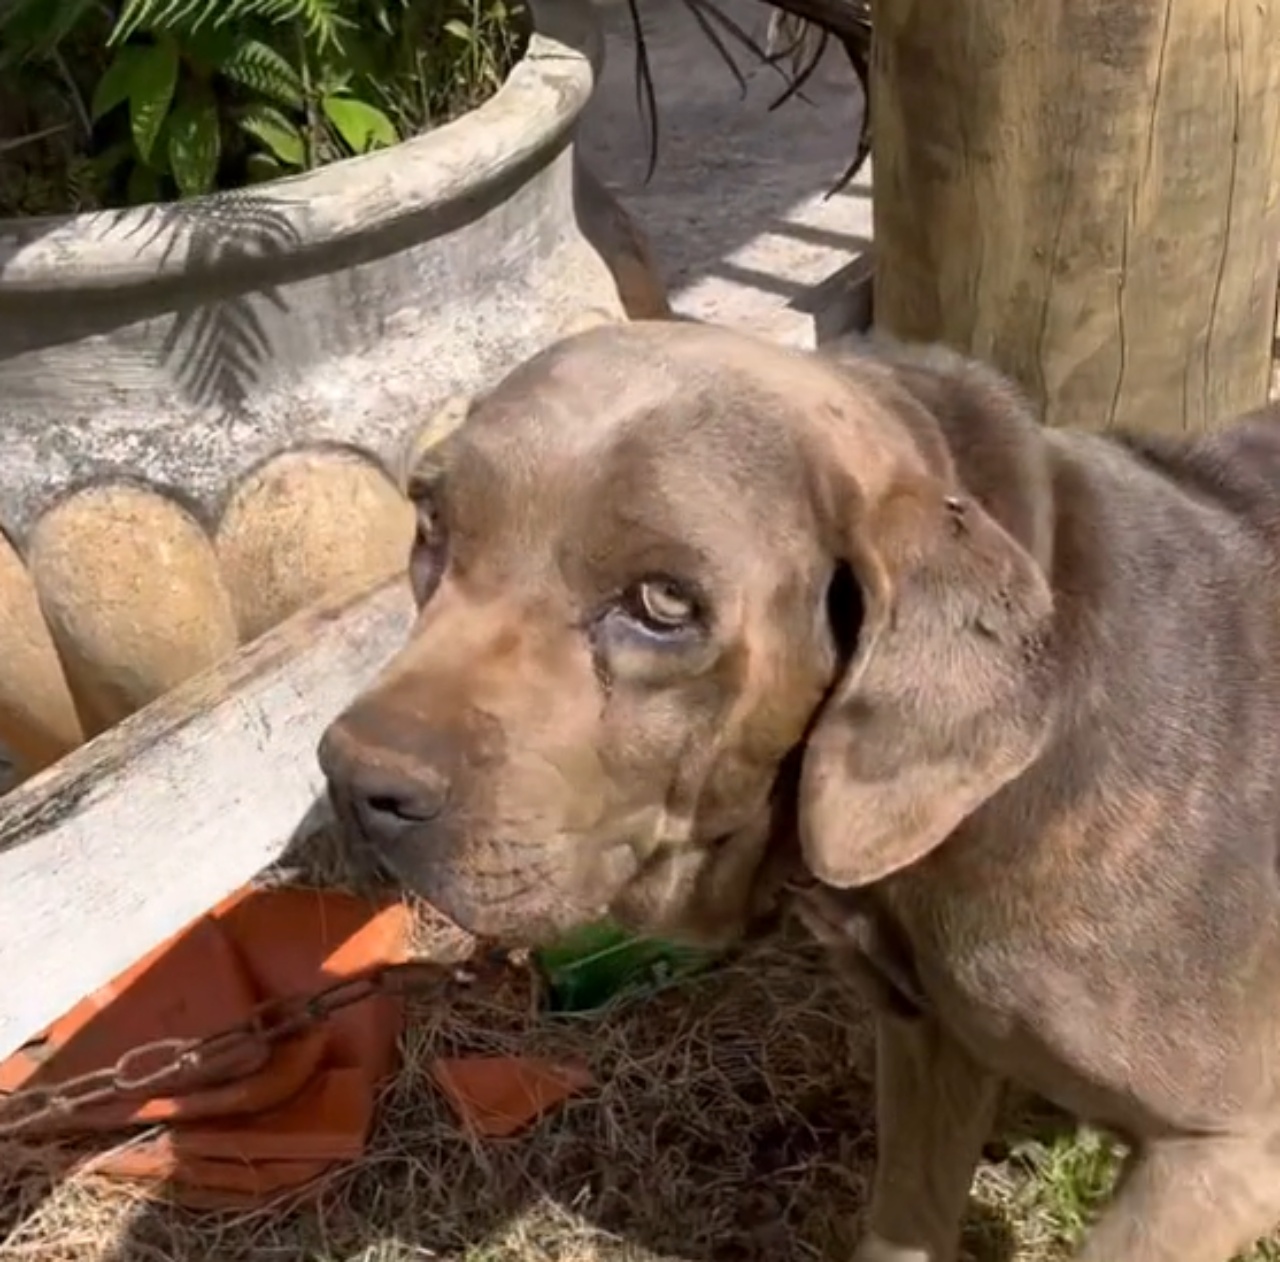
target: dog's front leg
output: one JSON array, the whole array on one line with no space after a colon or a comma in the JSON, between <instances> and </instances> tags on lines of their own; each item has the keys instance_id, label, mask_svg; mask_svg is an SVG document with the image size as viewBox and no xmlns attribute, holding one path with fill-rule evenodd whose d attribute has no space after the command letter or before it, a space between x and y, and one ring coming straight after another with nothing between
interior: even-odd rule
<instances>
[{"instance_id":1,"label":"dog's front leg","mask_svg":"<svg viewBox=\"0 0 1280 1262\"><path fill-rule=\"evenodd\" d=\"M952 1262L957 1253L962 1219L982 1146L992 1126L1002 1082L982 1067L930 1017L908 1020L886 1014L877 1018L876 1086L877 1098L877 1162L865 1234L855 1254L855 1262Z\"/></svg>"},{"instance_id":2,"label":"dog's front leg","mask_svg":"<svg viewBox=\"0 0 1280 1262\"><path fill-rule=\"evenodd\" d=\"M1130 1159L1113 1198L1075 1256L1077 1262L1227 1262L1280 1223L1280 1136L1247 1137L1211 1136L1166 1139L1153 1142Z\"/></svg>"}]
</instances>

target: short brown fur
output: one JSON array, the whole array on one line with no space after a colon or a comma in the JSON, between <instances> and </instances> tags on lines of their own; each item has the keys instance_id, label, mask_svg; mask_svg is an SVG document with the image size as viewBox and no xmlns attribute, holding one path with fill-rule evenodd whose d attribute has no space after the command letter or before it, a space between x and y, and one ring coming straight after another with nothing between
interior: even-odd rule
<instances>
[{"instance_id":1,"label":"short brown fur","mask_svg":"<svg viewBox=\"0 0 1280 1262\"><path fill-rule=\"evenodd\" d=\"M1007 382L943 350L851 343L808 355L707 326L641 323L568 338L524 364L487 394L414 482L423 528L411 568L423 609L411 642L327 733L320 755L349 834L407 883L478 934L529 943L606 911L648 931L719 943L762 929L778 906L796 909L878 1007L879 1163L858 1262L951 1262L974 1168L1004 1081L1016 1080L1134 1144L1131 1168L1076 1256L1084 1262L1225 1262L1280 1218L1280 415L1260 412L1213 437L1180 444L1042 430Z\"/></svg>"}]
</instances>

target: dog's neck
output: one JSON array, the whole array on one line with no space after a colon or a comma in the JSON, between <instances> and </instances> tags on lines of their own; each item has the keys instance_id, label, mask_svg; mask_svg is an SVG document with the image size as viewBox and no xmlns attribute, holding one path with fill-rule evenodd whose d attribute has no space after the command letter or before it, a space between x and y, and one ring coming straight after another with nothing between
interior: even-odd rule
<instances>
[{"instance_id":1,"label":"dog's neck","mask_svg":"<svg viewBox=\"0 0 1280 1262\"><path fill-rule=\"evenodd\" d=\"M753 915L762 923L776 919L788 911L796 887L814 880L804 863L800 848L797 813L798 807L798 784L804 749L803 742L792 749L783 760L774 781L769 800L770 820L768 844L757 867L752 888Z\"/></svg>"}]
</instances>

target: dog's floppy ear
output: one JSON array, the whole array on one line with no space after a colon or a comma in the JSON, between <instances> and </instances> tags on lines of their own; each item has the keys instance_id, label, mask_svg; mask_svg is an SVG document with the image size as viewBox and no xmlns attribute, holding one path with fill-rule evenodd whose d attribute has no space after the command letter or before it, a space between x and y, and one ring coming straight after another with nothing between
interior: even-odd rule
<instances>
[{"instance_id":1,"label":"dog's floppy ear","mask_svg":"<svg viewBox=\"0 0 1280 1262\"><path fill-rule=\"evenodd\" d=\"M845 563L857 585L862 615L856 648L814 723L803 758L799 790L799 833L806 865L824 883L843 889L871 883L917 861L946 839L968 815L1028 767L1044 746L1051 718L1054 683L1050 639L1053 604L1050 588L1037 563L979 504L921 463L907 462L867 486L865 462L828 451L828 471L820 498L834 558Z\"/></svg>"}]
</instances>

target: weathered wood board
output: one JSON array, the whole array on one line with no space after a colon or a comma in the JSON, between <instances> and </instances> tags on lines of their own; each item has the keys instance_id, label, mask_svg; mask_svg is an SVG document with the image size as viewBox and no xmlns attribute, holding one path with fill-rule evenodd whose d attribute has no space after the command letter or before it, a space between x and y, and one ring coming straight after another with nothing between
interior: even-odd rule
<instances>
[{"instance_id":1,"label":"weathered wood board","mask_svg":"<svg viewBox=\"0 0 1280 1262\"><path fill-rule=\"evenodd\" d=\"M399 577L353 599L303 611L221 665L180 687L78 750L0 801L0 1059L9 1054L63 1012L280 857L325 792L314 751L325 726L372 677L408 634L414 611L407 583Z\"/></svg>"},{"instance_id":2,"label":"weathered wood board","mask_svg":"<svg viewBox=\"0 0 1280 1262\"><path fill-rule=\"evenodd\" d=\"M873 251L869 248L834 273L814 289L808 297L808 303L813 313L815 345L819 347L850 334L867 334L874 326L873 303L874 259Z\"/></svg>"}]
</instances>

